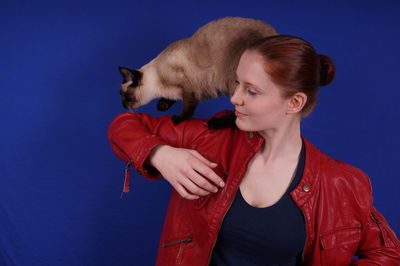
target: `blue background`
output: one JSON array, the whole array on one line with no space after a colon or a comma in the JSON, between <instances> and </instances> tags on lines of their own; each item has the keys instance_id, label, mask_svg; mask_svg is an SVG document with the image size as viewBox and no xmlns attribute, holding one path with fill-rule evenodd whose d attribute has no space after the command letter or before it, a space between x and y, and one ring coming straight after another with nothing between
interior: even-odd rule
<instances>
[{"instance_id":1,"label":"blue background","mask_svg":"<svg viewBox=\"0 0 400 266\"><path fill-rule=\"evenodd\" d=\"M15 1L1 0L0 5L0 116L1 120L0 195L0 265L154 265L158 242L171 188L165 180L150 182L136 173L132 175L131 192L121 199L124 165L111 151L106 136L109 123L118 113L123 112L118 91L121 78L117 70L118 65L138 68L153 58L171 42L191 35L196 29L210 21L225 16L241 16L261 19L273 25L280 33L300 36L311 42L319 52L329 55L337 65L337 76L332 84L321 89L318 104L313 114L303 121L303 134L317 146L330 155L363 169L372 179L376 207L383 213L396 233L400 235L399 178L399 83L399 24L400 2L395 1L145 1ZM203 102L197 110L196 117L208 117L220 110L232 108L227 97ZM154 101L138 110L160 116ZM167 114L180 112L181 105L177 104Z\"/></svg>"}]
</instances>

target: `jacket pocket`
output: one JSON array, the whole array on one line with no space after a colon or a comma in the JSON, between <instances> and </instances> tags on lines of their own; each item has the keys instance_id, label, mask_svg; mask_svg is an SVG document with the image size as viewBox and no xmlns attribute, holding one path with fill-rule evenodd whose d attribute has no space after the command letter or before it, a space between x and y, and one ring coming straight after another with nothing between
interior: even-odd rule
<instances>
[{"instance_id":1,"label":"jacket pocket","mask_svg":"<svg viewBox=\"0 0 400 266\"><path fill-rule=\"evenodd\" d=\"M358 248L361 237L362 228L361 224L356 226L341 227L323 234L319 234L319 238L321 250L321 265L346 265L350 264Z\"/></svg>"},{"instance_id":2,"label":"jacket pocket","mask_svg":"<svg viewBox=\"0 0 400 266\"><path fill-rule=\"evenodd\" d=\"M349 245L356 244L360 241L361 235L361 228L362 230L361 224L360 226L346 227L339 228L333 231L324 234L320 234L320 239L321 247L323 250L327 250L343 245Z\"/></svg>"},{"instance_id":3,"label":"jacket pocket","mask_svg":"<svg viewBox=\"0 0 400 266\"><path fill-rule=\"evenodd\" d=\"M193 200L193 206L195 209L199 209L203 207L213 195L214 193L211 192L209 195L204 196L200 196L200 198Z\"/></svg>"},{"instance_id":4,"label":"jacket pocket","mask_svg":"<svg viewBox=\"0 0 400 266\"><path fill-rule=\"evenodd\" d=\"M183 237L178 239L176 239L169 241L164 242L163 247L166 248L170 249L174 249L176 253L175 264L182 264L184 251L192 242L192 237L188 236L187 237Z\"/></svg>"}]
</instances>

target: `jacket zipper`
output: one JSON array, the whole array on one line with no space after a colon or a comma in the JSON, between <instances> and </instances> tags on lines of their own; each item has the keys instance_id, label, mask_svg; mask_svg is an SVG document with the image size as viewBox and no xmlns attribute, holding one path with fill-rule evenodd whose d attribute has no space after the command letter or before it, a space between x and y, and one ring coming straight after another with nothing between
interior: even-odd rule
<instances>
[{"instance_id":1,"label":"jacket zipper","mask_svg":"<svg viewBox=\"0 0 400 266\"><path fill-rule=\"evenodd\" d=\"M205 265L209 265L211 260L212 252L216 244L218 237L219 232L222 226L223 221L228 211L233 203L234 199L235 198L233 198L225 212L223 216L219 225L215 239L210 252L209 254L208 263ZM239 190L239 187L238 188ZM236 192L237 194L237 191Z\"/></svg>"},{"instance_id":2,"label":"jacket zipper","mask_svg":"<svg viewBox=\"0 0 400 266\"><path fill-rule=\"evenodd\" d=\"M120 198L122 198L123 194L129 192L130 178L130 170L133 163L133 162L125 151L118 146L113 140L112 143L115 147L117 147L120 152L125 155L126 159L128 161L125 168L124 182L123 187Z\"/></svg>"},{"instance_id":3,"label":"jacket zipper","mask_svg":"<svg viewBox=\"0 0 400 266\"><path fill-rule=\"evenodd\" d=\"M370 215L371 217L374 221L376 223L379 225L381 224L381 221L374 215L375 214L371 212Z\"/></svg>"},{"instance_id":4,"label":"jacket zipper","mask_svg":"<svg viewBox=\"0 0 400 266\"><path fill-rule=\"evenodd\" d=\"M370 216L374 222L378 225L380 232L384 242L385 247L390 247L390 244L388 242L387 236L386 238L384 231L384 228L382 228L382 221L381 221L377 218L373 212L372 213L371 211Z\"/></svg>"},{"instance_id":5,"label":"jacket zipper","mask_svg":"<svg viewBox=\"0 0 400 266\"><path fill-rule=\"evenodd\" d=\"M116 147L126 156L126 160L131 161L130 158L126 152L122 149L113 141L112 140L112 144Z\"/></svg>"},{"instance_id":6,"label":"jacket zipper","mask_svg":"<svg viewBox=\"0 0 400 266\"><path fill-rule=\"evenodd\" d=\"M212 252L216 244L218 238L219 232L222 226L223 221L232 204L233 204L234 198L235 197L233 197L229 204L229 206L227 207L225 212L223 216L219 225L215 239L210 252L209 255L207 266L209 265L211 260ZM228 173L224 171L225 176L226 174L225 181L228 175ZM239 189L240 185L240 182L237 188L235 195ZM250 159L246 162L248 163ZM244 174L245 176L245 172L242 177L243 178ZM226 182L225 185L226 186L227 186ZM253 156L249 157L252 158L252 157Z\"/></svg>"},{"instance_id":7,"label":"jacket zipper","mask_svg":"<svg viewBox=\"0 0 400 266\"><path fill-rule=\"evenodd\" d=\"M208 263L205 265L207 266L209 265L211 260L212 252L216 244L218 238L219 232L222 226L223 221L226 215L230 208L233 203L235 196L234 196L233 196L230 202L228 207L227 207L225 212L221 220L220 221L219 225L214 242L211 249L209 253ZM248 157L246 163L245 161L246 169L247 169L248 164L251 159L252 158L253 158L256 152L253 152L251 156ZM237 191L239 190L240 184L243 178L246 173L246 171L245 171L240 178L238 187L236 189L235 194L236 196ZM226 182L225 185L226 186L227 186Z\"/></svg>"},{"instance_id":8,"label":"jacket zipper","mask_svg":"<svg viewBox=\"0 0 400 266\"><path fill-rule=\"evenodd\" d=\"M176 245L180 244L179 245L179 249L176 258L176 264L180 264L182 263L183 255L183 245L188 243L192 242L192 238L190 237L189 237L182 240L173 241L165 243L164 242L164 247L168 247Z\"/></svg>"},{"instance_id":9,"label":"jacket zipper","mask_svg":"<svg viewBox=\"0 0 400 266\"><path fill-rule=\"evenodd\" d=\"M192 242L192 238L191 237L187 237L189 238L186 238L182 240L173 241L165 243L164 242L164 247L167 247L183 243L188 243Z\"/></svg>"}]
</instances>

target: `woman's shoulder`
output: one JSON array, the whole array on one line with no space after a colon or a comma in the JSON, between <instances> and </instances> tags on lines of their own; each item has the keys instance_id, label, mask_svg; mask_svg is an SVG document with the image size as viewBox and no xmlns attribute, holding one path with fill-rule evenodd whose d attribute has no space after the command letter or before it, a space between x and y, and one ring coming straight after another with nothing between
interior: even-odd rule
<instances>
[{"instance_id":1,"label":"woman's shoulder","mask_svg":"<svg viewBox=\"0 0 400 266\"><path fill-rule=\"evenodd\" d=\"M365 172L359 168L343 161L331 157L313 146L314 147L309 147L309 154L306 153L306 162L305 173L308 182L316 187L321 201L332 206L339 206L343 209L345 208L352 212L361 214L363 216L367 213L372 203L372 190L369 178Z\"/></svg>"},{"instance_id":2,"label":"woman's shoulder","mask_svg":"<svg viewBox=\"0 0 400 266\"><path fill-rule=\"evenodd\" d=\"M324 161L321 165L321 175L329 185L336 189L344 191L348 190L355 195L361 195L365 196L370 195L372 191L371 184L370 180L368 176L363 170L356 166L350 164L341 160L326 155L326 159Z\"/></svg>"},{"instance_id":3,"label":"woman's shoulder","mask_svg":"<svg viewBox=\"0 0 400 266\"><path fill-rule=\"evenodd\" d=\"M371 193L371 185L370 180L368 176L363 170L356 166L350 164L341 160L334 158L328 155L312 145L308 145L310 146L309 151L310 157L314 158L312 163L315 169L313 169L315 174L317 174L321 182L332 188L347 190L359 191L361 193ZM319 160L315 160L316 157Z\"/></svg>"}]
</instances>

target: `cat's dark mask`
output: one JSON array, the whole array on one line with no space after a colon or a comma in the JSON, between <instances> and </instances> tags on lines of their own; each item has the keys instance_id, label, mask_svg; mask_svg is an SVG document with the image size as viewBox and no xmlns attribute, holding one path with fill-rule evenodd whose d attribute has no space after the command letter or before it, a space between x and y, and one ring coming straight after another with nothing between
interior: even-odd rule
<instances>
[{"instance_id":1,"label":"cat's dark mask","mask_svg":"<svg viewBox=\"0 0 400 266\"><path fill-rule=\"evenodd\" d=\"M119 67L119 70L123 78L123 80L120 91L120 94L122 98L122 103L123 107L129 110L133 110L136 109L137 101L138 100L135 95L135 91L136 89L140 84L143 75L140 71L127 68L123 67ZM130 82L130 84L124 84L127 83Z\"/></svg>"}]
</instances>

